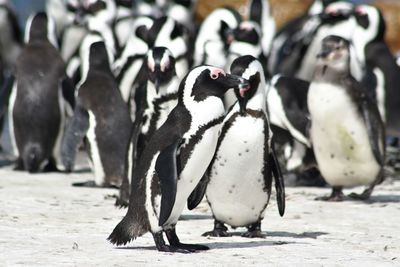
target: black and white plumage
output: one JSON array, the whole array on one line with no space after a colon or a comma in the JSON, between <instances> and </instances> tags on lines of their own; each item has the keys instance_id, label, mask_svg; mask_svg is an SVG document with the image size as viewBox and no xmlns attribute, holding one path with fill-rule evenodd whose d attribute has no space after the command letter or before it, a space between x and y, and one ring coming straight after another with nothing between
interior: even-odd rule
<instances>
[{"instance_id":1,"label":"black and white plumage","mask_svg":"<svg viewBox=\"0 0 400 267\"><path fill-rule=\"evenodd\" d=\"M217 146L216 152L207 172L208 185L205 192L215 220L215 226L213 231L205 233L204 235L223 236L227 235L225 224L235 227L247 227L248 231L242 236L251 237L262 237L261 228L261 222L270 198L272 181L274 176L277 193L279 212L283 217L285 206L285 196L283 179L272 143L273 141L266 108L265 80L263 67L257 59L251 56L243 56L236 59L231 66L231 73L242 77L248 80L251 88L246 92L238 92L242 98L232 107L224 120Z\"/></svg>"},{"instance_id":2,"label":"black and white plumage","mask_svg":"<svg viewBox=\"0 0 400 267\"><path fill-rule=\"evenodd\" d=\"M169 115L165 123L155 132L142 154L132 180L131 193L128 212L121 222L117 225L109 237L110 241L117 245L122 245L150 231L153 235L158 251L181 252L209 249L205 246L182 244L176 235L175 226L189 196L205 172L214 154L218 138L218 134L225 112L222 98L225 92L232 88L248 88L248 83L243 78L225 73L222 69L206 66L200 66L191 70L180 84L178 104ZM166 245L163 238L163 231L167 235L170 245Z\"/></svg>"},{"instance_id":3,"label":"black and white plumage","mask_svg":"<svg viewBox=\"0 0 400 267\"><path fill-rule=\"evenodd\" d=\"M264 58L268 58L276 31L276 24L271 11L269 1L259 0L253 0L249 2L249 20L255 22L260 26L261 32L261 45Z\"/></svg>"},{"instance_id":4,"label":"black and white plumage","mask_svg":"<svg viewBox=\"0 0 400 267\"><path fill-rule=\"evenodd\" d=\"M133 16L132 11L134 0L115 0L116 4L116 13L115 18L113 24L113 30L117 44L118 54L122 51L126 44L129 38L134 20Z\"/></svg>"},{"instance_id":5,"label":"black and white plumage","mask_svg":"<svg viewBox=\"0 0 400 267\"><path fill-rule=\"evenodd\" d=\"M111 52L107 50L104 40L99 35L94 34L86 36L80 52L84 62L83 67L84 72L83 81L78 89L77 102L72 120L66 131L62 147L62 159L65 167L69 172L74 168L75 155L80 144L86 135L89 147L88 150L94 172L95 182L88 182L76 185L91 186L118 186L121 184L123 177L127 175L127 157L132 126L127 105L125 105L118 89L118 85L115 80L110 68L110 63L112 59Z\"/></svg>"},{"instance_id":6,"label":"black and white plumage","mask_svg":"<svg viewBox=\"0 0 400 267\"><path fill-rule=\"evenodd\" d=\"M129 156L129 176L135 171L134 163L141 155L143 150L153 134L166 120L169 114L177 104L178 100L178 91L180 80L177 76L175 70L175 60L170 51L164 47L154 47L148 53L145 62L147 82L140 86L136 90L136 98L139 109L136 112L134 127ZM129 181L124 180L120 190L120 197L117 202L117 205L123 206L127 205L129 198Z\"/></svg>"},{"instance_id":7,"label":"black and white plumage","mask_svg":"<svg viewBox=\"0 0 400 267\"><path fill-rule=\"evenodd\" d=\"M128 102L132 93L132 89L136 88L144 79L140 73L143 63L143 61L148 51L149 47L147 43L147 33L152 26L154 21L151 17L142 16L137 18L136 19L132 26L132 31L125 47L120 56L113 65L113 71L118 81L122 96L125 102ZM136 107L132 107L135 112Z\"/></svg>"},{"instance_id":8,"label":"black and white plumage","mask_svg":"<svg viewBox=\"0 0 400 267\"><path fill-rule=\"evenodd\" d=\"M230 41L228 37L232 30L236 28L241 21L241 17L235 10L228 8L218 8L208 15L204 20L200 27L198 34L196 38L193 58L194 60L194 67L203 64L207 64L222 68L226 67L227 61L226 56Z\"/></svg>"},{"instance_id":9,"label":"black and white plumage","mask_svg":"<svg viewBox=\"0 0 400 267\"><path fill-rule=\"evenodd\" d=\"M10 133L14 151L17 156L17 164L16 169L32 172L57 170L57 160L59 156L59 150L64 128L67 104L74 106L74 87L68 87L69 83L65 71L65 66L56 47L56 38L54 28L54 22L44 13L38 13L33 15L28 19L25 38L26 44L16 62L15 81L11 92L9 108Z\"/></svg>"},{"instance_id":10,"label":"black and white plumage","mask_svg":"<svg viewBox=\"0 0 400 267\"><path fill-rule=\"evenodd\" d=\"M311 119L311 133L312 143L319 169L325 179L333 188L332 195L324 199L337 201L343 199L342 188L360 185L370 186L361 195L351 194L353 198L365 199L369 197L375 185L383 181L383 168L385 160L385 130L376 104L369 96L367 90L350 75L350 62L349 41L337 36L328 36L323 40L322 47L317 64L317 68L308 93L308 107Z\"/></svg>"}]
</instances>

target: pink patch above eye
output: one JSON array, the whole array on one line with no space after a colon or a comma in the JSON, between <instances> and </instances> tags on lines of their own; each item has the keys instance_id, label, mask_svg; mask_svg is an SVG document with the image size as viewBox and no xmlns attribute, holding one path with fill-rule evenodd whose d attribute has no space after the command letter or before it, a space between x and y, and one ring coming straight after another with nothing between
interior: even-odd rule
<instances>
[{"instance_id":1,"label":"pink patch above eye","mask_svg":"<svg viewBox=\"0 0 400 267\"><path fill-rule=\"evenodd\" d=\"M224 76L226 76L225 72L222 69L214 68L212 69L211 70L210 77L213 79L217 79L221 73Z\"/></svg>"},{"instance_id":2,"label":"pink patch above eye","mask_svg":"<svg viewBox=\"0 0 400 267\"><path fill-rule=\"evenodd\" d=\"M365 14L365 13L362 7L356 7L355 12L361 15Z\"/></svg>"}]
</instances>

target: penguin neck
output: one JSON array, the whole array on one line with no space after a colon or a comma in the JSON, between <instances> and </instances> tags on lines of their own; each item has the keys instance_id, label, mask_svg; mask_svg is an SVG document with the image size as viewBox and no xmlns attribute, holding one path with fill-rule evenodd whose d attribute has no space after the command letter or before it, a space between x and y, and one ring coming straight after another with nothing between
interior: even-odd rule
<instances>
[{"instance_id":1,"label":"penguin neck","mask_svg":"<svg viewBox=\"0 0 400 267\"><path fill-rule=\"evenodd\" d=\"M170 80L165 83L161 85L159 85L159 89L158 94L155 85L152 81L148 80L147 85L147 90L148 100L154 99L155 98L159 98L165 96L169 94L177 93L178 91L179 83L179 79L175 76L173 76Z\"/></svg>"},{"instance_id":2,"label":"penguin neck","mask_svg":"<svg viewBox=\"0 0 400 267\"><path fill-rule=\"evenodd\" d=\"M247 105L246 104L246 109L257 110L261 110L266 111L266 105L265 82L263 81L261 81L257 89L257 90L251 99L249 99Z\"/></svg>"},{"instance_id":3,"label":"penguin neck","mask_svg":"<svg viewBox=\"0 0 400 267\"><path fill-rule=\"evenodd\" d=\"M348 78L350 75L349 65L347 62L347 66L344 68L337 68L330 66L327 64L319 64L316 68L314 76L314 81L319 82L337 83L342 80Z\"/></svg>"}]
</instances>

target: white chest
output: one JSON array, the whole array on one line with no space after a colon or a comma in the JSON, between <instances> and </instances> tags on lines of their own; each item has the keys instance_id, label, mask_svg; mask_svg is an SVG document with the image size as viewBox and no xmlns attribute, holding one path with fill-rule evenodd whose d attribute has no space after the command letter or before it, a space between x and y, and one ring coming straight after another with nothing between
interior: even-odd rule
<instances>
[{"instance_id":1,"label":"white chest","mask_svg":"<svg viewBox=\"0 0 400 267\"><path fill-rule=\"evenodd\" d=\"M264 169L264 153L269 151L264 150L265 139L264 132L264 120L250 117L238 117L230 128L226 133L214 158L214 162L210 171L210 180L206 194L215 218L228 224L234 226L244 226L256 222L263 216L263 212L269 199L269 195L264 191L265 187L264 177L263 173Z\"/></svg>"},{"instance_id":2,"label":"white chest","mask_svg":"<svg viewBox=\"0 0 400 267\"><path fill-rule=\"evenodd\" d=\"M350 186L371 184L375 179L379 171L379 166L373 155L365 124L356 107L344 89L332 85L319 83L311 84L308 96L308 104L312 122L311 135L314 151L320 170L322 174L329 184L336 186Z\"/></svg>"}]
</instances>

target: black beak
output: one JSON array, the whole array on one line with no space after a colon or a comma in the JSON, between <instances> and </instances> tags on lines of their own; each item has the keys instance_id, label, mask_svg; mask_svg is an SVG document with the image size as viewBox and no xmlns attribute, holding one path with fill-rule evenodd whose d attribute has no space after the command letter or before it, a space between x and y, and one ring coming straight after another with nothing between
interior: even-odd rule
<instances>
[{"instance_id":1,"label":"black beak","mask_svg":"<svg viewBox=\"0 0 400 267\"><path fill-rule=\"evenodd\" d=\"M240 76L235 75L231 74L226 74L226 75L219 78L223 84L224 84L227 89L232 89L239 90L239 91L241 95L250 88L250 84L248 80L245 79Z\"/></svg>"},{"instance_id":2,"label":"black beak","mask_svg":"<svg viewBox=\"0 0 400 267\"><path fill-rule=\"evenodd\" d=\"M241 115L245 114L246 107L248 102L248 95L246 92L250 89L250 85L243 85L237 89L234 90L234 92L238 100L240 111Z\"/></svg>"},{"instance_id":3,"label":"black beak","mask_svg":"<svg viewBox=\"0 0 400 267\"><path fill-rule=\"evenodd\" d=\"M326 58L332 51L333 50L327 47L323 47L321 51L319 51L321 52L317 54L317 58Z\"/></svg>"}]
</instances>

